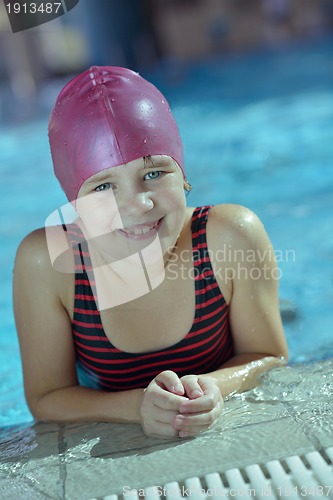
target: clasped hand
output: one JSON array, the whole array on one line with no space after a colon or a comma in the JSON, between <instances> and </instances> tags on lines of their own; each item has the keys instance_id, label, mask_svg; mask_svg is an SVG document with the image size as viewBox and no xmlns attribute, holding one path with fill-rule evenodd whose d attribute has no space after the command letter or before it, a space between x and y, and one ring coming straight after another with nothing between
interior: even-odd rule
<instances>
[{"instance_id":1,"label":"clasped hand","mask_svg":"<svg viewBox=\"0 0 333 500\"><path fill-rule=\"evenodd\" d=\"M141 424L144 432L147 436L170 437L187 437L194 436L208 429L217 421L221 413L223 405L223 399L215 379L206 375L187 375L180 378L173 371L164 371L154 378L145 390L140 408L141 416Z\"/></svg>"}]
</instances>

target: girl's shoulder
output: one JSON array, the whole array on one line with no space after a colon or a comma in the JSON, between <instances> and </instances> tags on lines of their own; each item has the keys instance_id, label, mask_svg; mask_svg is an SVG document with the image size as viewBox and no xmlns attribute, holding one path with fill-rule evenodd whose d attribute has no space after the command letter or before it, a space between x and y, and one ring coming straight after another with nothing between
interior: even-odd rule
<instances>
[{"instance_id":1,"label":"girl's shoulder","mask_svg":"<svg viewBox=\"0 0 333 500\"><path fill-rule=\"evenodd\" d=\"M255 244L255 242L260 235L265 232L264 226L258 216L250 209L241 205L225 204L213 205L209 211L208 222L212 231L217 235L223 235L223 237L229 237L236 238L236 241L242 240L243 242L248 241L249 244Z\"/></svg>"},{"instance_id":2,"label":"girl's shoulder","mask_svg":"<svg viewBox=\"0 0 333 500\"><path fill-rule=\"evenodd\" d=\"M33 269L53 274L57 270L62 270L66 273L73 271L73 254L68 239L61 226L51 226L37 229L28 234L21 242L16 253L15 263L15 267L20 266L28 266L32 271Z\"/></svg>"},{"instance_id":3,"label":"girl's shoulder","mask_svg":"<svg viewBox=\"0 0 333 500\"><path fill-rule=\"evenodd\" d=\"M231 246L251 247L255 247L266 234L264 227L258 216L253 211L246 207L234 204L219 204L211 207L208 218L208 225L207 230L211 236L211 241L215 241L218 246L222 243L228 242Z\"/></svg>"},{"instance_id":4,"label":"girl's shoulder","mask_svg":"<svg viewBox=\"0 0 333 500\"><path fill-rule=\"evenodd\" d=\"M251 225L255 224L260 223L260 220L256 214L250 209L244 206L235 204L219 204L211 206L209 213L209 217L217 222L227 223L232 226L239 226L239 224Z\"/></svg>"},{"instance_id":5,"label":"girl's shoulder","mask_svg":"<svg viewBox=\"0 0 333 500\"><path fill-rule=\"evenodd\" d=\"M48 246L47 248L46 228L39 228L29 233L21 242L18 248L16 256L16 262L18 259L24 261L28 264L33 265L34 261L37 264L42 265L49 261Z\"/></svg>"}]
</instances>

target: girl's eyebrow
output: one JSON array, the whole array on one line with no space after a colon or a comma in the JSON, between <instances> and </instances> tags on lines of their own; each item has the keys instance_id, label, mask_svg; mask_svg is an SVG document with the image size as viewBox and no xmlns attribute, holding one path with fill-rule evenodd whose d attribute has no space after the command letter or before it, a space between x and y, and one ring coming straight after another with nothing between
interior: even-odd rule
<instances>
[{"instance_id":1,"label":"girl's eyebrow","mask_svg":"<svg viewBox=\"0 0 333 500\"><path fill-rule=\"evenodd\" d=\"M89 178L86 182L86 185L89 185L98 183L103 182L110 179L112 176L111 172L106 173L106 172L99 174L90 179Z\"/></svg>"},{"instance_id":2,"label":"girl's eyebrow","mask_svg":"<svg viewBox=\"0 0 333 500\"><path fill-rule=\"evenodd\" d=\"M163 158L157 156L150 160L148 165L144 165L141 169L156 169L160 167L169 168L174 168L174 162L170 163L169 161ZM98 183L102 183L106 181L110 181L113 176L113 172L109 170L110 171L95 174L94 176L86 181L85 185L89 186Z\"/></svg>"},{"instance_id":3,"label":"girl's eyebrow","mask_svg":"<svg viewBox=\"0 0 333 500\"><path fill-rule=\"evenodd\" d=\"M171 163L167 160L163 158L159 157L152 157L154 158L150 158L145 165L144 168L152 168L165 167L169 167L169 168L173 167L173 163Z\"/></svg>"}]
</instances>

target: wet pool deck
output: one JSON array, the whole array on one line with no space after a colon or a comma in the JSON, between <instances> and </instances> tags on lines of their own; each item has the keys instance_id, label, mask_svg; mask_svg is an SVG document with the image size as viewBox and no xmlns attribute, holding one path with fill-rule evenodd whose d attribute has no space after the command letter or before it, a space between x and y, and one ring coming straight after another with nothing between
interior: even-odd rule
<instances>
[{"instance_id":1,"label":"wet pool deck","mask_svg":"<svg viewBox=\"0 0 333 500\"><path fill-rule=\"evenodd\" d=\"M138 425L101 423L60 425L43 423L7 429L2 433L0 448L1 461L0 470L0 498L8 500L49 499L88 500L113 494L122 495L129 487L138 490L152 485L161 486L170 481L182 481L187 478L249 465L325 449L333 445L333 379L333 359L314 364L289 366L273 370L262 378L258 387L241 395L235 396L225 403L225 409L220 422L215 428L194 439L185 440L175 439L168 441L145 437Z\"/></svg>"}]
</instances>

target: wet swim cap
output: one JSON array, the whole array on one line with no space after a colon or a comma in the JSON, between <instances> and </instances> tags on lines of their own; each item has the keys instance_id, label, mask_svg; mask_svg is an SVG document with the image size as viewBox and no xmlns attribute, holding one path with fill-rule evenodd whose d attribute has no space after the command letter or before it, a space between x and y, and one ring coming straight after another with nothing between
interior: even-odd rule
<instances>
[{"instance_id":1,"label":"wet swim cap","mask_svg":"<svg viewBox=\"0 0 333 500\"><path fill-rule=\"evenodd\" d=\"M73 79L63 88L58 97L49 122L49 138L55 174L70 201L75 200L82 184L91 176L102 170L120 165L145 156L163 154L172 157L179 165L183 171L183 149L178 129L166 100L156 87L131 70L124 68L108 66L99 67L94 66Z\"/></svg>"}]
</instances>

